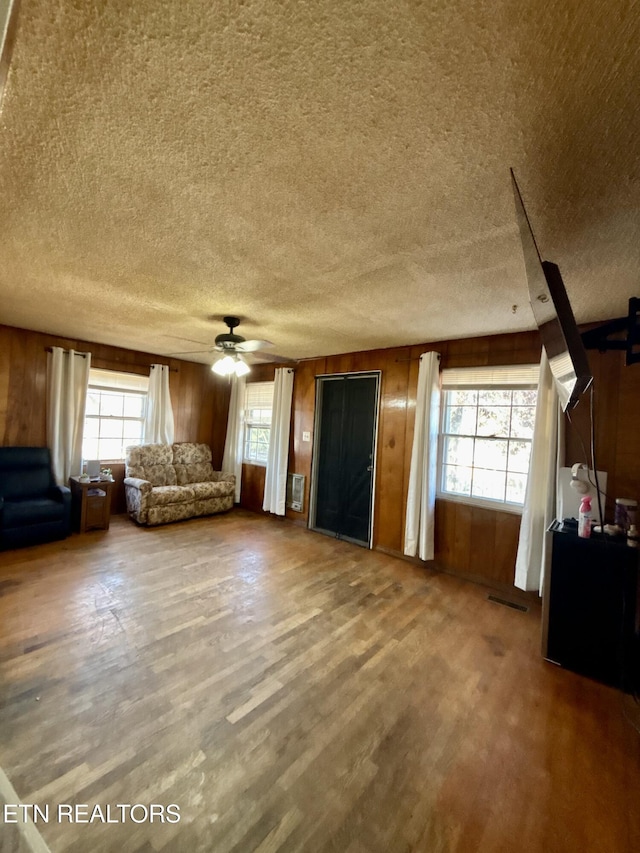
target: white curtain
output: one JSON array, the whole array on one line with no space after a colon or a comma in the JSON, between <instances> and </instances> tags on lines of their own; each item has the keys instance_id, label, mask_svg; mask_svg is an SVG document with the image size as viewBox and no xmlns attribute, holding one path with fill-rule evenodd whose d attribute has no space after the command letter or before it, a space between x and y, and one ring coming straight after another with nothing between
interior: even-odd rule
<instances>
[{"instance_id":1,"label":"white curtain","mask_svg":"<svg viewBox=\"0 0 640 853\"><path fill-rule=\"evenodd\" d=\"M144 427L144 436L143 440L145 444L172 444L174 440L174 420L170 396L169 383L170 368L166 365L152 363L150 373Z\"/></svg>"},{"instance_id":2,"label":"white curtain","mask_svg":"<svg viewBox=\"0 0 640 853\"><path fill-rule=\"evenodd\" d=\"M244 406L246 382L244 377L233 376L231 380L231 392L227 425L227 430L222 465L223 472L234 473L236 478L235 495L235 502L239 504L241 493L242 465L244 430Z\"/></svg>"},{"instance_id":3,"label":"white curtain","mask_svg":"<svg viewBox=\"0 0 640 853\"><path fill-rule=\"evenodd\" d=\"M420 355L414 432L410 470L405 528L404 555L417 556L423 560L434 560L435 502L437 470L437 458L440 406L439 354L434 351Z\"/></svg>"},{"instance_id":4,"label":"white curtain","mask_svg":"<svg viewBox=\"0 0 640 853\"><path fill-rule=\"evenodd\" d=\"M79 353L73 350L66 351L59 347L52 347L52 351L48 355L47 374L47 439L52 459L53 474L58 485L67 485L69 477L81 474L82 465L82 447L88 382L91 357L90 353Z\"/></svg>"},{"instance_id":5,"label":"white curtain","mask_svg":"<svg viewBox=\"0 0 640 853\"><path fill-rule=\"evenodd\" d=\"M543 586L546 565L550 556L548 528L555 516L557 489L557 473L563 462L564 438L563 434L564 420L545 350L543 349L541 358L533 439L525 500L521 522L515 573L515 586L526 591L537 590L541 595Z\"/></svg>"},{"instance_id":6,"label":"white curtain","mask_svg":"<svg viewBox=\"0 0 640 853\"><path fill-rule=\"evenodd\" d=\"M276 369L268 456L266 470L263 509L281 516L285 514L289 440L294 373L290 368Z\"/></svg>"}]
</instances>

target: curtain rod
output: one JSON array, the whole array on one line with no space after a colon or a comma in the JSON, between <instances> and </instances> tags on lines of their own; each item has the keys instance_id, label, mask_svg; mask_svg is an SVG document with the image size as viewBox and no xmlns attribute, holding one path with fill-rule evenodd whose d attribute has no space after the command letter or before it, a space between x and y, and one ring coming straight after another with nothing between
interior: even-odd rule
<instances>
[{"instance_id":1,"label":"curtain rod","mask_svg":"<svg viewBox=\"0 0 640 853\"><path fill-rule=\"evenodd\" d=\"M148 366L152 369L157 366L164 367L168 367L169 371L172 372L178 372L180 371L176 368L172 368L168 365L157 363L155 363ZM108 362L111 363L117 363L115 362Z\"/></svg>"},{"instance_id":2,"label":"curtain rod","mask_svg":"<svg viewBox=\"0 0 640 853\"><path fill-rule=\"evenodd\" d=\"M276 369L285 369L290 372L296 372L297 368L296 366L290 367L285 365L281 363L273 362L268 362L264 361L262 362L255 362L249 365L251 369L258 368L265 366L267 367L272 366Z\"/></svg>"},{"instance_id":3,"label":"curtain rod","mask_svg":"<svg viewBox=\"0 0 640 853\"><path fill-rule=\"evenodd\" d=\"M74 351L74 354L84 358L86 358L88 354L87 352ZM52 347L46 347L44 348L46 352L50 352L54 351ZM70 351L62 349L63 353L63 354L68 355Z\"/></svg>"},{"instance_id":4,"label":"curtain rod","mask_svg":"<svg viewBox=\"0 0 640 853\"><path fill-rule=\"evenodd\" d=\"M473 356L478 356L489 357L489 353L485 351L474 351L462 353L448 353L444 356L447 360L465 358ZM509 351L505 351L501 353L495 353L490 357L495 358L499 355L505 355L514 356L520 354L529 354L531 349L525 348L520 348ZM420 359L422 355L406 358L396 358L394 363L399 363L415 361ZM438 353L442 359L443 357L441 353ZM470 365L473 366L485 366L483 365ZM432 352L436 350L430 350L426 352ZM514 362L507 362L508 365Z\"/></svg>"},{"instance_id":5,"label":"curtain rod","mask_svg":"<svg viewBox=\"0 0 640 853\"><path fill-rule=\"evenodd\" d=\"M97 360L113 365L116 365L120 367L134 367L143 369L147 367L152 368L154 364L148 365L140 364L129 362L124 362L98 357ZM84 358L89 354L84 352L75 351L75 354ZM160 365L169 367L169 372L179 372L179 368L174 368L167 365ZM45 347L45 352L52 352L52 347ZM65 355L70 352L66 350L62 350Z\"/></svg>"},{"instance_id":6,"label":"curtain rod","mask_svg":"<svg viewBox=\"0 0 640 853\"><path fill-rule=\"evenodd\" d=\"M431 352L435 352L437 356L439 361L442 359L441 353L434 350L428 350L427 352L422 354L418 356L401 359L402 358L396 358L394 363L405 363L415 361L419 361L422 357L422 355L427 354Z\"/></svg>"},{"instance_id":7,"label":"curtain rod","mask_svg":"<svg viewBox=\"0 0 640 853\"><path fill-rule=\"evenodd\" d=\"M153 364L147 365L143 365L135 363L129 362L122 362L104 358L96 357L97 360L104 362L111 365L122 367L148 368L152 368L154 366ZM180 372L178 368L173 368L167 365L159 365L168 367L170 372Z\"/></svg>"}]
</instances>

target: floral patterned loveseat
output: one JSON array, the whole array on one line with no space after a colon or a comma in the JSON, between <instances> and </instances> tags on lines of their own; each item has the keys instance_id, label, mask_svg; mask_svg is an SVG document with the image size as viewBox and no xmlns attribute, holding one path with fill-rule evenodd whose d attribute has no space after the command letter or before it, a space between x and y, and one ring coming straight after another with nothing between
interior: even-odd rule
<instances>
[{"instance_id":1,"label":"floral patterned loveseat","mask_svg":"<svg viewBox=\"0 0 640 853\"><path fill-rule=\"evenodd\" d=\"M235 475L213 471L211 462L212 454L208 445L184 442L171 445L154 444L135 446L126 448L125 487L128 514L139 523L151 526L225 511L233 508L235 491Z\"/></svg>"}]
</instances>

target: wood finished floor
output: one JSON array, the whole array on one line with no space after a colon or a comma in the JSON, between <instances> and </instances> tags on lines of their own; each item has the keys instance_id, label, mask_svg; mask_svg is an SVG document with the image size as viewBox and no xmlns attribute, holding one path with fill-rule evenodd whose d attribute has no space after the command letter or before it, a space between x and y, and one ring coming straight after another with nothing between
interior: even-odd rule
<instances>
[{"instance_id":1,"label":"wood finished floor","mask_svg":"<svg viewBox=\"0 0 640 853\"><path fill-rule=\"evenodd\" d=\"M486 589L296 527L288 522L238 512L144 531L119 516L107 532L96 532L48 545L0 555L0 763L24 803L179 804L180 824L38 824L52 852L169 851L349 853L443 852L622 853L640 850L640 738L626 718L620 693L543 662L539 655L539 611L526 614L486 601Z\"/></svg>"}]
</instances>

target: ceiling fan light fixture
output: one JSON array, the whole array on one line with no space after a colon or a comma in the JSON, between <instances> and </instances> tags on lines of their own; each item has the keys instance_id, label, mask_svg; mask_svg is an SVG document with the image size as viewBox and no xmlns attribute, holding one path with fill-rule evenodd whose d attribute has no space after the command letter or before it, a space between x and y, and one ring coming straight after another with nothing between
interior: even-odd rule
<instances>
[{"instance_id":1,"label":"ceiling fan light fixture","mask_svg":"<svg viewBox=\"0 0 640 853\"><path fill-rule=\"evenodd\" d=\"M214 363L211 368L214 373L221 376L230 376L234 374L239 377L244 376L250 372L250 367L242 360L237 356L227 355Z\"/></svg>"},{"instance_id":2,"label":"ceiling fan light fixture","mask_svg":"<svg viewBox=\"0 0 640 853\"><path fill-rule=\"evenodd\" d=\"M223 376L228 376L235 372L235 361L229 354L213 364L211 369L218 375Z\"/></svg>"},{"instance_id":3,"label":"ceiling fan light fixture","mask_svg":"<svg viewBox=\"0 0 640 853\"><path fill-rule=\"evenodd\" d=\"M235 372L236 376L241 377L247 375L251 370L248 364L239 358L238 359L235 364Z\"/></svg>"}]
</instances>

